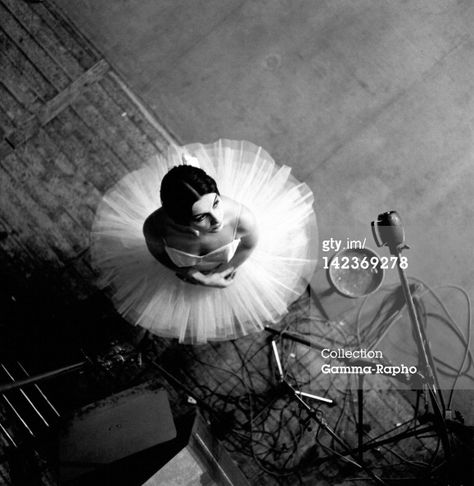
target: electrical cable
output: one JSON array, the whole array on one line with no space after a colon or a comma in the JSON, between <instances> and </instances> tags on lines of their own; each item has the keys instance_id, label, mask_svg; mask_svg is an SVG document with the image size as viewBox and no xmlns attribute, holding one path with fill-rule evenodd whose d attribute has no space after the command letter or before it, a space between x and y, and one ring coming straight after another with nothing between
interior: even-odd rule
<instances>
[{"instance_id":1,"label":"electrical cable","mask_svg":"<svg viewBox=\"0 0 474 486\"><path fill-rule=\"evenodd\" d=\"M193 357L200 366L221 372L233 378L220 393L219 389L226 380L222 378L214 387L204 386L198 375L186 377L202 390L202 396L225 410L235 410L238 415L251 417L247 422L236 421L226 440L230 447L237 452L250 454L261 471L272 476L277 480L291 477L295 481L301 481L298 470L299 462L298 450L307 436L309 420L305 419L300 409L295 410L284 396L277 393L275 400L257 413L257 403L262 401L261 393L256 391L264 386L270 390L275 388L273 376L254 365L263 354L269 352L268 342L258 346L256 342L250 344L245 350L233 343L236 355L239 360L238 369L227 369L199 359L196 352ZM338 340L332 339L333 343L339 341L343 347L355 343L376 342L388 332L391 322L387 322L398 304L399 286L384 289L387 293L379 303L375 312L365 319L367 325L361 326L362 314L368 299L364 300L357 313L356 331L352 336L347 329L337 325L331 326L331 331L339 336ZM288 320L280 331L277 341L283 354L281 359L286 377L298 391L319 379L321 373L309 368L314 349L302 352L302 347L283 334L297 321ZM343 421L352 392L338 380L325 384L326 393L339 393L337 414L330 418L335 421L334 430L338 429ZM423 327L427 330L428 320L436 319L452 329L462 344L468 344L470 335L465 338L456 323L452 325L452 317L443 310L448 318L427 311L422 301L417 308L422 317ZM348 461L334 446L334 439L330 440L333 448L322 442L321 425L319 423L313 437L314 444ZM414 409L414 417L403 424L407 431L416 429L420 399L418 392ZM471 354L465 350L458 376L468 373L473 360ZM400 463L419 468L427 466L417 461L412 461L395 452L392 457L398 457ZM311 328L311 332L299 330L299 335L327 341L327 333L323 336ZM453 376L455 368L436 363ZM296 324L305 326L315 319L302 320ZM400 432L400 425L378 436L386 436L396 429ZM378 439L365 432L369 444ZM436 448L429 463L434 464L437 452ZM385 468L396 465L387 458L388 464ZM400 317L404 310L400 308L396 317ZM266 425L269 419L272 425Z\"/></svg>"},{"instance_id":2,"label":"electrical cable","mask_svg":"<svg viewBox=\"0 0 474 486\"><path fill-rule=\"evenodd\" d=\"M448 400L447 406L448 410L451 406L454 395L456 385L468 356L472 364L473 360L470 349L471 335L471 301L469 296L466 291L462 287L452 284L432 288L420 279L411 276L411 279L421 284L426 288L428 293L436 300L443 310L454 328L457 332L456 333L462 340L462 341L465 346L463 357L456 376L452 384ZM451 288L458 291L465 297L467 306L467 322L466 327L467 333L467 337L465 337L458 324L438 295L434 290L443 288Z\"/></svg>"}]
</instances>

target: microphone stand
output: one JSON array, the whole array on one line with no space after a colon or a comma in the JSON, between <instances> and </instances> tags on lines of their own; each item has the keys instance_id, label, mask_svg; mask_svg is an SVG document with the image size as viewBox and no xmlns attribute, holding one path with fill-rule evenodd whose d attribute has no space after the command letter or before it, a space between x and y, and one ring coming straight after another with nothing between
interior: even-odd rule
<instances>
[{"instance_id":1,"label":"microphone stand","mask_svg":"<svg viewBox=\"0 0 474 486\"><path fill-rule=\"evenodd\" d=\"M398 273L412 326L419 357L421 369L419 373L423 387L428 392L433 410L433 422L442 444L446 462L450 468L452 455L445 416L446 410L443 398L439 390L439 383L430 346L424 329L421 325L417 314L409 284L401 258L402 251L409 248L405 243L405 237L402 223L397 211L391 211L379 215L377 222L371 223L373 233L377 246L388 246L390 252L396 259Z\"/></svg>"},{"instance_id":2,"label":"microphone stand","mask_svg":"<svg viewBox=\"0 0 474 486\"><path fill-rule=\"evenodd\" d=\"M330 428L325 420L311 407L302 398L303 393L296 390L285 380L275 341L271 341L280 376L280 384L307 410L309 415L341 445L345 450L337 454L327 455L317 461L322 462L336 456L342 457L349 456L355 458L352 462L369 473L371 477L380 484L386 484L365 466L363 460L363 452L378 448L405 439L434 431L438 434L443 448L445 459L449 472L453 472L452 463L452 454L448 431L448 424L455 425L452 421L446 419L446 409L441 392L431 349L424 329L421 325L415 307L411 290L402 263L401 257L402 251L409 247L405 244L404 230L399 217L395 210L380 215L377 224L378 235L375 228L376 224L372 221L372 229L377 246L388 246L391 254L395 257L403 294L408 310L413 329L420 362L416 379L416 383L422 385L424 390L429 396L433 411L432 418L432 425L427 425L395 434L385 439L372 440L367 443L363 443L363 401L364 375L359 375L358 398L358 414L357 427L358 443L356 448L351 448ZM281 332L266 325L265 329L269 332L316 349L323 349L318 343L288 331ZM354 360L342 359L342 361L355 364ZM410 383L403 379L405 384ZM457 484L454 479L452 484ZM310 397L317 399L321 397Z\"/></svg>"}]
</instances>

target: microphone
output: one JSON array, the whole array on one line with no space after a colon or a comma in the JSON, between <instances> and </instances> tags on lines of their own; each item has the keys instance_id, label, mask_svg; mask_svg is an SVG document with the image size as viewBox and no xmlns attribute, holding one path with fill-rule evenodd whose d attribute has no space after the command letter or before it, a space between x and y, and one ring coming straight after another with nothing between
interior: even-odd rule
<instances>
[{"instance_id":1,"label":"microphone","mask_svg":"<svg viewBox=\"0 0 474 486\"><path fill-rule=\"evenodd\" d=\"M403 225L400 217L396 211L389 211L384 213L379 214L377 220L371 222L371 226L374 239L378 247L387 246L391 249L400 249L405 244L405 237Z\"/></svg>"}]
</instances>

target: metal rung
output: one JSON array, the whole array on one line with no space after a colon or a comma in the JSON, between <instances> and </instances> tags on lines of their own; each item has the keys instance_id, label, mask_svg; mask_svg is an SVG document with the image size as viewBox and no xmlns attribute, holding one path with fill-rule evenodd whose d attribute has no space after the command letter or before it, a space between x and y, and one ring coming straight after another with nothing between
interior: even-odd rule
<instances>
[{"instance_id":1,"label":"metal rung","mask_svg":"<svg viewBox=\"0 0 474 486\"><path fill-rule=\"evenodd\" d=\"M37 409L30 398L23 389L20 388L19 390L22 395L35 412L46 426L49 427L49 424L38 409ZM12 381L12 383L16 381L12 374L9 372L5 365L0 363L1 368L2 368Z\"/></svg>"},{"instance_id":2,"label":"metal rung","mask_svg":"<svg viewBox=\"0 0 474 486\"><path fill-rule=\"evenodd\" d=\"M60 417L60 414L51 402L44 393L40 387L36 384L33 384L34 388L38 391L45 401L56 415L58 417ZM20 368L29 379L30 375L19 361L17 361L17 363Z\"/></svg>"}]
</instances>

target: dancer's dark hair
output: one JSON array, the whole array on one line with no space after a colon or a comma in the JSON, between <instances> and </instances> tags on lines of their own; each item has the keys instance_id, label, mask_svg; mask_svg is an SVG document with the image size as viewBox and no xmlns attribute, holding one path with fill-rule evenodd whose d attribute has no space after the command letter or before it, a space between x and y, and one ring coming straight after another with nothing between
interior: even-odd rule
<instances>
[{"instance_id":1,"label":"dancer's dark hair","mask_svg":"<svg viewBox=\"0 0 474 486\"><path fill-rule=\"evenodd\" d=\"M205 170L189 165L180 165L172 168L164 177L161 184L160 193L163 208L169 217L179 224L188 224L192 218L192 205L205 194L214 193L219 193L215 180L206 174Z\"/></svg>"}]
</instances>

